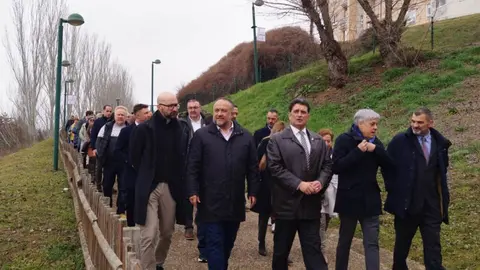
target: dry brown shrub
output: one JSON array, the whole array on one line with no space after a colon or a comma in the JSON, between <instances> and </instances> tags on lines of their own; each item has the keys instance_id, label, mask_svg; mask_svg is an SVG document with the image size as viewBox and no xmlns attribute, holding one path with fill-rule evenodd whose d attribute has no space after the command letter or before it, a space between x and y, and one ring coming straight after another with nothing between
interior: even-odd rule
<instances>
[{"instance_id":1,"label":"dry brown shrub","mask_svg":"<svg viewBox=\"0 0 480 270\"><path fill-rule=\"evenodd\" d=\"M186 105L188 99L195 98L203 104L208 103L221 96L228 95L247 88L254 84L253 45L252 41L239 44L206 71L179 90L178 97L182 105ZM258 42L258 60L260 72L260 77L262 82L270 80L282 75L299 69L319 59L322 57L319 45L312 41L310 35L299 27L283 27L266 32L266 42Z\"/></svg>"},{"instance_id":2,"label":"dry brown shrub","mask_svg":"<svg viewBox=\"0 0 480 270\"><path fill-rule=\"evenodd\" d=\"M0 157L4 155L15 151L19 149L27 146L31 144L33 140L28 134L28 130L26 124L21 119L9 117L6 113L2 113L4 114L0 114Z\"/></svg>"}]
</instances>

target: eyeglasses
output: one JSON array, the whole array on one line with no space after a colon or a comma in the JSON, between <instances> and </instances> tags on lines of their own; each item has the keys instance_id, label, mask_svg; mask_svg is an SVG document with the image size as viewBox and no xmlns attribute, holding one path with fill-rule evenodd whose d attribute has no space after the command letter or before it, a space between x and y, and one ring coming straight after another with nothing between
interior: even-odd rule
<instances>
[{"instance_id":1,"label":"eyeglasses","mask_svg":"<svg viewBox=\"0 0 480 270\"><path fill-rule=\"evenodd\" d=\"M189 110L195 110L201 108L197 106L194 107L188 107Z\"/></svg>"},{"instance_id":2,"label":"eyeglasses","mask_svg":"<svg viewBox=\"0 0 480 270\"><path fill-rule=\"evenodd\" d=\"M170 109L171 109L178 108L176 109L180 108L180 105L178 104L165 104L159 103L158 105L164 106Z\"/></svg>"}]
</instances>

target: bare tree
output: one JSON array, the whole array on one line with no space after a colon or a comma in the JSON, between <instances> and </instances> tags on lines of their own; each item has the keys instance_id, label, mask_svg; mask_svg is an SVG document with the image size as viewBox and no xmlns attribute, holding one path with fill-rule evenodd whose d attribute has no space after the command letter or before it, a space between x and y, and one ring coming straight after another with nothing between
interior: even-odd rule
<instances>
[{"instance_id":1,"label":"bare tree","mask_svg":"<svg viewBox=\"0 0 480 270\"><path fill-rule=\"evenodd\" d=\"M14 86L15 94L13 98L15 109L19 114L25 117L29 136L34 137L37 117L37 106L41 92L44 74L45 58L45 49L43 39L44 14L37 11L43 9L45 5L45 1L32 1L28 3L24 3L24 1L12 1L12 18L14 22L14 28L12 32L5 30L4 45L6 49L9 64L15 79ZM13 41L11 36L14 36Z\"/></svg>"},{"instance_id":2,"label":"bare tree","mask_svg":"<svg viewBox=\"0 0 480 270\"><path fill-rule=\"evenodd\" d=\"M299 15L307 17L310 23L310 32L313 36L313 29L315 26L319 35L324 57L328 65L330 85L339 88L344 87L347 81L348 62L339 44L335 39L334 34L334 30L330 16L331 14L328 0L272 0L267 2L266 1L267 6L274 8L280 16Z\"/></svg>"},{"instance_id":3,"label":"bare tree","mask_svg":"<svg viewBox=\"0 0 480 270\"><path fill-rule=\"evenodd\" d=\"M26 119L29 134L33 138L36 134L36 129L52 131L55 102L57 55L57 34L58 20L66 14L67 7L64 0L38 0L34 1L12 0L12 18L15 24L13 34L6 29L4 43L7 53L7 58L16 81L13 86L14 94L12 98L17 113ZM73 79L73 83L69 85L69 94L76 96L78 100L71 107L71 112L81 116L87 109L98 110L105 104L114 104L118 97L124 104L129 106L133 105L132 89L133 85L131 77L126 69L117 63L112 63L110 45L103 41L99 42L97 37L82 33L79 29L69 28L65 29L64 47L65 59L70 61L71 67L62 71L64 80Z\"/></svg>"},{"instance_id":4,"label":"bare tree","mask_svg":"<svg viewBox=\"0 0 480 270\"><path fill-rule=\"evenodd\" d=\"M70 28L66 33L65 38L66 44L65 49L65 54L71 65L68 69L67 75L64 78L64 80L71 79L74 81L68 85L68 94L76 97L76 102L70 105L69 111L79 116L81 116L86 108L81 106L82 104L81 100L83 92L81 88L83 82L83 78L85 59L82 59L86 56L82 52L81 48L79 48L80 44L79 40L81 40L79 29Z\"/></svg>"},{"instance_id":5,"label":"bare tree","mask_svg":"<svg viewBox=\"0 0 480 270\"><path fill-rule=\"evenodd\" d=\"M44 14L43 35L43 45L45 49L46 55L44 71L45 77L43 84L43 89L48 101L48 106L46 109L45 114L48 118L47 129L53 132L53 127L55 100L56 65L57 55L58 29L58 20L66 14L66 10L67 8L64 0L37 0L44 3L44 7L43 10L37 12Z\"/></svg>"},{"instance_id":6,"label":"bare tree","mask_svg":"<svg viewBox=\"0 0 480 270\"><path fill-rule=\"evenodd\" d=\"M93 80L93 88L92 99L93 107L98 109L103 107L103 105L107 104L111 104L113 101L106 98L105 93L107 90L111 52L111 46L104 41L103 41L98 44L98 48L97 53L95 57L97 62L94 68L95 72L95 76Z\"/></svg>"},{"instance_id":7,"label":"bare tree","mask_svg":"<svg viewBox=\"0 0 480 270\"><path fill-rule=\"evenodd\" d=\"M394 5L393 0L384 0L385 6L385 17L383 19L373 11L372 5L370 0L357 0L369 18L378 38L380 54L386 66L390 67L403 62L403 58L399 52L400 46L400 41L405 25L405 17L410 5L411 0L399 0ZM399 3L401 3L396 20L393 17L394 7Z\"/></svg>"},{"instance_id":8,"label":"bare tree","mask_svg":"<svg viewBox=\"0 0 480 270\"><path fill-rule=\"evenodd\" d=\"M98 40L97 36L83 35L82 38L81 47L79 51L80 56L78 57L82 59L82 69L83 79L81 103L82 108L94 109L93 101L94 85L95 80L96 76L96 68L97 58Z\"/></svg>"}]
</instances>

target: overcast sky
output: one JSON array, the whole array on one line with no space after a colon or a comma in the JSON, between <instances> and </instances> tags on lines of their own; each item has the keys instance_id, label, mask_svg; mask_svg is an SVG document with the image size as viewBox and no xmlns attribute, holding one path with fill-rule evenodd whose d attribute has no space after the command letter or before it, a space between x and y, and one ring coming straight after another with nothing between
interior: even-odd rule
<instances>
[{"instance_id":1,"label":"overcast sky","mask_svg":"<svg viewBox=\"0 0 480 270\"><path fill-rule=\"evenodd\" d=\"M83 31L96 34L112 45L112 57L128 69L134 81L134 97L137 102L149 103L150 97L151 61L157 58L163 62L155 67L155 92L166 91L174 91L180 84L190 82L215 63L238 43L253 40L252 28L251 0L147 0L136 1L118 0L67 0L69 11L79 13L85 18L85 24L81 26ZM4 46L0 43L0 111L10 111L12 107L9 99L11 95L12 77L7 60ZM265 15L265 7L257 8L257 26L271 29L289 25L299 25L300 18L279 18ZM5 27L12 27L11 0L0 0L0 15L1 39L3 39Z\"/></svg>"}]
</instances>

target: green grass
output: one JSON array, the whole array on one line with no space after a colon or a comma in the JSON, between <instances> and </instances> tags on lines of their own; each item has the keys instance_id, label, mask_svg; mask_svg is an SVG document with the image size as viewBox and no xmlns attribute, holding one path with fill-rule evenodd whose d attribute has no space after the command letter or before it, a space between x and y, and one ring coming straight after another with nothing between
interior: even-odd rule
<instances>
[{"instance_id":1,"label":"green grass","mask_svg":"<svg viewBox=\"0 0 480 270\"><path fill-rule=\"evenodd\" d=\"M62 171L52 172L52 151L53 143L51 139L37 144L32 147L4 157L0 161L0 221L0 269L84 269L83 257L77 233L73 203L68 191L64 193L63 188L68 187L66 180L66 174Z\"/></svg>"},{"instance_id":2,"label":"green grass","mask_svg":"<svg viewBox=\"0 0 480 270\"><path fill-rule=\"evenodd\" d=\"M434 23L434 50L455 50L461 47L479 42L480 32L480 14L473 14L475 15L466 16L447 20L439 21ZM430 23L426 24L407 28L402 37L402 40L406 45L418 48L429 49L431 48L430 41Z\"/></svg>"},{"instance_id":3,"label":"green grass","mask_svg":"<svg viewBox=\"0 0 480 270\"><path fill-rule=\"evenodd\" d=\"M350 124L352 115L357 109L366 107L374 109L384 116L383 124L385 128L380 131L380 137L390 137L405 127L405 115L419 106L434 106L451 98L465 78L479 74L480 70L477 66L479 61L480 53L479 47L470 47L457 52L446 54L442 53L437 55L435 61L440 61L439 69L424 70L417 68L398 68L387 70L380 74L381 80L377 83L371 83L372 77L377 76L371 72L380 62L379 55L370 53L350 60L350 82L338 95L358 88L362 90L345 96L342 101L337 103L325 102L313 107L311 112L310 129L317 130L324 127L330 127L337 133L345 130ZM289 74L268 82L258 84L244 91L238 93L230 97L240 109L238 120L243 126L252 131L264 125L266 112L271 108L279 109L281 120L287 120L287 108L290 100L306 88L311 90L306 96L322 92L327 88L326 67L324 63L318 63L299 71ZM212 111L212 103L205 106L206 111Z\"/></svg>"},{"instance_id":4,"label":"green grass","mask_svg":"<svg viewBox=\"0 0 480 270\"><path fill-rule=\"evenodd\" d=\"M382 69L378 54L371 53L350 59L349 68L349 82L345 89L334 92L335 97L313 104L308 128L314 131L326 127L333 129L336 135L349 128L354 112L361 108L372 108L381 114L379 136L386 145L395 133L406 130L409 114L418 106L429 106L434 112L448 101L466 101L458 94L466 78L480 78L480 47L469 45L480 41L480 14L435 23L435 51L427 54L429 61L425 67ZM480 187L480 144L477 140L462 149L454 145L451 150L451 205L450 210L451 224L442 226L442 238L444 265L449 269L480 269L480 236L477 232L480 225L478 209L480 202L478 191ZM287 107L290 100L297 95L312 97L319 95L328 88L327 69L325 63L319 62L304 69L252 87L229 97L239 106L238 122L252 132L264 125L266 112L271 108L279 110L281 120L287 120ZM380 243L382 247L393 250L394 239L393 216L386 214L381 217ZM403 38L405 42L413 47L423 34L426 26L416 26L408 29ZM409 257L423 263L423 250L419 233L416 234ZM453 125L455 134L470 132L465 127ZM211 112L212 104L207 104L204 108ZM361 232L356 234L361 238Z\"/></svg>"}]
</instances>

